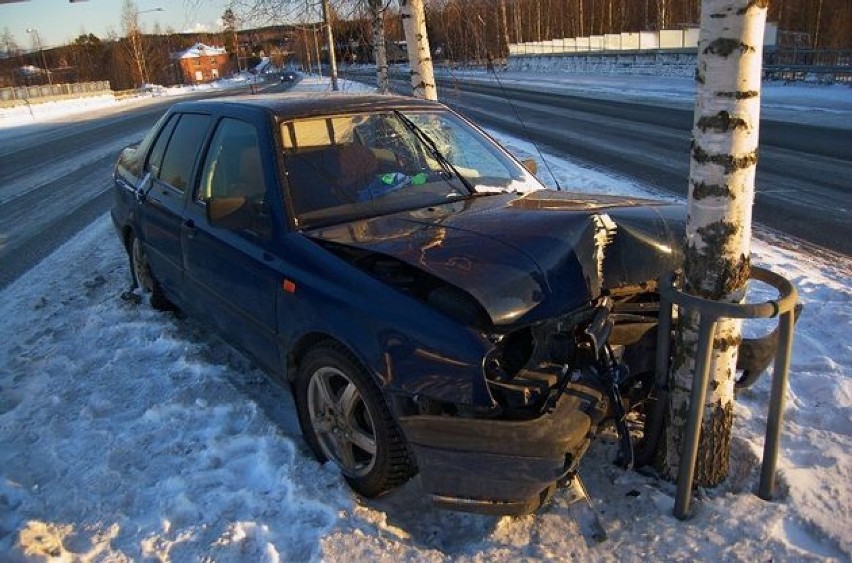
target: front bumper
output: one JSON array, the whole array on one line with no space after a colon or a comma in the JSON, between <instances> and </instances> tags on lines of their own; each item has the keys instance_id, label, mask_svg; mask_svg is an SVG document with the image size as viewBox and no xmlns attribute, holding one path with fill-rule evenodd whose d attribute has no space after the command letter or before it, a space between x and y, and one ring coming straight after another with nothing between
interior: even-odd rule
<instances>
[{"instance_id":1,"label":"front bumper","mask_svg":"<svg viewBox=\"0 0 852 563\"><path fill-rule=\"evenodd\" d=\"M536 510L549 496L558 480L574 470L608 410L607 396L587 382L581 380L570 384L554 408L535 418L522 420L470 418L420 415L401 417L400 423L417 459L423 486L436 504L452 509L497 514L527 514Z\"/></svg>"}]
</instances>

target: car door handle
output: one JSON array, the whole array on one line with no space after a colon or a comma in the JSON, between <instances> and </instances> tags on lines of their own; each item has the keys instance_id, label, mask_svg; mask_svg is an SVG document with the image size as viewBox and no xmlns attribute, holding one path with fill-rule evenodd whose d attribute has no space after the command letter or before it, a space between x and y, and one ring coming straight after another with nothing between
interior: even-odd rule
<instances>
[{"instance_id":1,"label":"car door handle","mask_svg":"<svg viewBox=\"0 0 852 563\"><path fill-rule=\"evenodd\" d=\"M197 233L197 229L194 220L189 219L184 222L184 226L187 233L187 238L194 238Z\"/></svg>"}]
</instances>

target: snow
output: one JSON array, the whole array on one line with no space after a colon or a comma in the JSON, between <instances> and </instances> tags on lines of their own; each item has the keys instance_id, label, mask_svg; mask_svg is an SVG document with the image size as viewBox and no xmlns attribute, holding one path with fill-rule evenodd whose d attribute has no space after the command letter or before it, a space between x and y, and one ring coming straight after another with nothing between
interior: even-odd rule
<instances>
[{"instance_id":1,"label":"snow","mask_svg":"<svg viewBox=\"0 0 852 563\"><path fill-rule=\"evenodd\" d=\"M223 47L208 46L202 43L197 43L180 53L177 57L182 59L187 58L196 58L204 56L209 56L226 54L226 49Z\"/></svg>"},{"instance_id":2,"label":"snow","mask_svg":"<svg viewBox=\"0 0 852 563\"><path fill-rule=\"evenodd\" d=\"M770 503L755 497L770 378L737 397L731 476L719 489L697 491L694 518L683 523L672 517L674 485L614 466L614 436L593 445L580 471L609 532L607 543L587 547L568 511L563 491L540 514L519 518L480 516L433 509L423 497L418 478L380 500L364 501L351 493L334 467L314 462L300 435L289 390L272 382L194 319L180 319L119 298L128 285L127 259L105 215L0 293L0 471L0 560L343 561L446 561L585 560L618 561L697 560L849 560L852 553L852 462L852 346L847 342L852 319L849 258L807 248L775 234L763 234L754 244L755 262L784 274L798 286L805 308L797 327L779 469L779 499ZM648 196L643 185L544 154L562 188ZM524 141L492 132L521 157L537 153ZM309 91L329 91L326 81L307 77L296 87ZM753 298L767 299L765 290Z\"/></svg>"},{"instance_id":3,"label":"snow","mask_svg":"<svg viewBox=\"0 0 852 563\"><path fill-rule=\"evenodd\" d=\"M59 100L0 109L0 136L3 131L38 122L88 113L94 111L114 107L125 107L163 96L179 96L205 90L241 87L258 80L253 75L244 74L228 78L224 78L208 83L180 86L165 87L158 85L146 84L144 90L126 99L117 100L112 92L103 95Z\"/></svg>"}]
</instances>

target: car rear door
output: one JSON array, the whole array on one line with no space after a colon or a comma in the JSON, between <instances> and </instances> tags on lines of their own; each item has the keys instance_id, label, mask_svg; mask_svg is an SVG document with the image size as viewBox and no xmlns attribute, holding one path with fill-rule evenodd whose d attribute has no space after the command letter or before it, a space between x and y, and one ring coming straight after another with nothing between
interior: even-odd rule
<instances>
[{"instance_id":1,"label":"car rear door","mask_svg":"<svg viewBox=\"0 0 852 563\"><path fill-rule=\"evenodd\" d=\"M273 159L274 152L265 124L235 117L222 117L217 123L200 170L198 187L185 211L185 219L181 231L187 287L193 293L191 301L202 309L194 311L227 335L229 342L238 346L266 369L277 371L280 367L276 335L276 293L281 291L280 261L273 252L275 231L270 206L277 193ZM227 204L229 213L210 221L207 207L212 198Z\"/></svg>"},{"instance_id":2,"label":"car rear door","mask_svg":"<svg viewBox=\"0 0 852 563\"><path fill-rule=\"evenodd\" d=\"M144 242L147 246L149 259L153 271L169 296L182 296L182 259L180 231L185 203L199 157L212 120L210 115L194 113L176 113L168 121L151 150L146 163L146 181L151 183L143 188L147 195L140 210L140 223Z\"/></svg>"}]
</instances>

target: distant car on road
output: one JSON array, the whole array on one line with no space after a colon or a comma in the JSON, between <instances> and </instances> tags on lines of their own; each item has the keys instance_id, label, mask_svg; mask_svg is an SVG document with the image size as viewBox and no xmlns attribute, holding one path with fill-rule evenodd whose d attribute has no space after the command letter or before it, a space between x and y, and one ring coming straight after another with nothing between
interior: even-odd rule
<instances>
[{"instance_id":1,"label":"distant car on road","mask_svg":"<svg viewBox=\"0 0 852 563\"><path fill-rule=\"evenodd\" d=\"M298 77L297 73L293 71L283 71L280 76L280 81L283 83L296 81Z\"/></svg>"},{"instance_id":2,"label":"distant car on road","mask_svg":"<svg viewBox=\"0 0 852 563\"><path fill-rule=\"evenodd\" d=\"M622 409L641 404L651 389L658 303L655 280L678 265L684 208L663 202L546 190L530 171L471 123L441 104L392 96L259 96L179 103L166 114L139 145L123 150L116 167L113 221L128 254L133 280L157 308L177 307L211 326L272 376L292 384L301 428L318 459L334 461L354 490L368 497L379 495L421 473L423 486L436 504L457 509L520 514L538 509L561 479L573 475L595 432Z\"/></svg>"}]
</instances>

